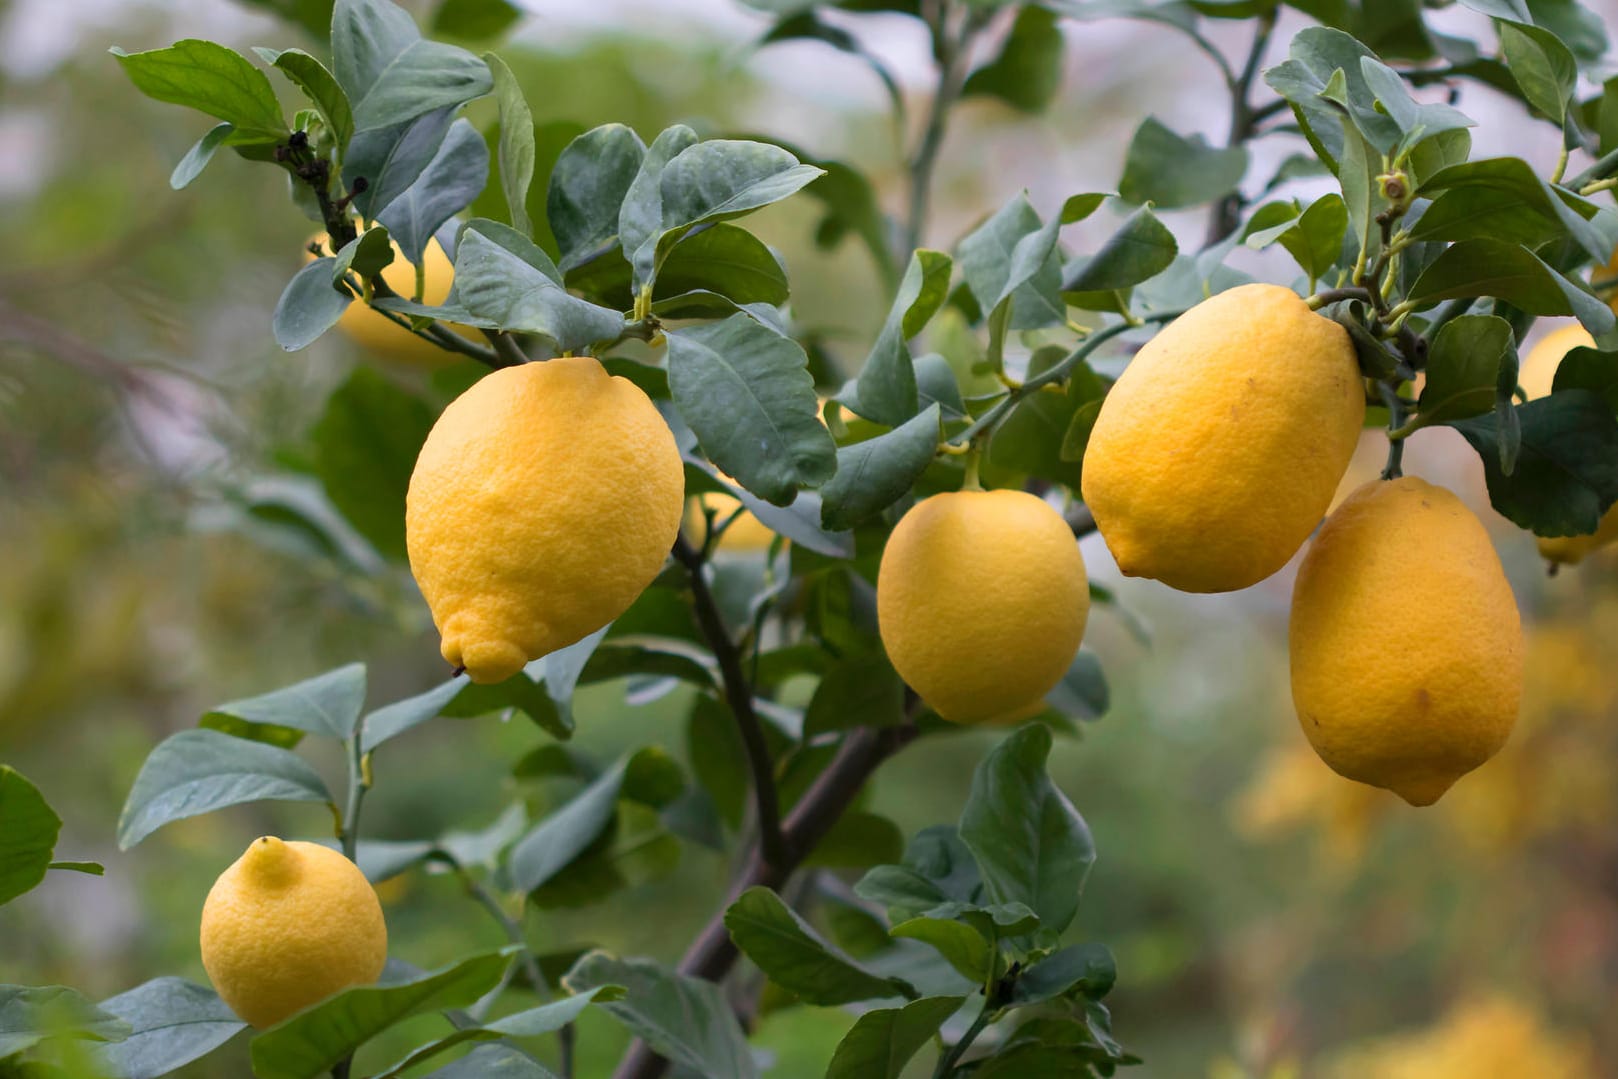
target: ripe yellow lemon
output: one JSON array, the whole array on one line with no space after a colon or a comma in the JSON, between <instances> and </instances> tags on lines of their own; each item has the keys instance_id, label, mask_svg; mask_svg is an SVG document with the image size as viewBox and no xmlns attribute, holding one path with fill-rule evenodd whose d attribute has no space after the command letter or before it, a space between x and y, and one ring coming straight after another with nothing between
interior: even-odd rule
<instances>
[{"instance_id":1,"label":"ripe yellow lemon","mask_svg":"<svg viewBox=\"0 0 1618 1079\"><path fill-rule=\"evenodd\" d=\"M1413 476L1363 485L1332 514L1306 554L1296 583L1291 610L1290 649L1292 694L1302 729L1324 762L1345 777L1394 791L1414 806L1431 805L1461 776L1490 759L1505 742L1517 718L1523 687L1523 637L1513 595L1483 524L1450 492Z\"/></svg>"},{"instance_id":2,"label":"ripe yellow lemon","mask_svg":"<svg viewBox=\"0 0 1618 1079\"><path fill-rule=\"evenodd\" d=\"M1151 577L1188 592L1223 592L1247 587L1275 573L1291 558L1323 517L1352 454L1365 417L1365 392L1349 337L1342 327L1313 311L1289 288L1254 283L1206 299L1171 324L1141 349L1106 396L1083 458L1082 491L1109 549L1125 575Z\"/></svg>"},{"instance_id":3,"label":"ripe yellow lemon","mask_svg":"<svg viewBox=\"0 0 1618 1079\"><path fill-rule=\"evenodd\" d=\"M1089 607L1088 577L1072 531L1059 514L1039 498L1021 491L995 490L939 494L922 501L905 514L891 534L880 563L877 590L880 635L895 669L917 693L944 718L959 723L1006 721L1032 714L1069 668L1081 643Z\"/></svg>"},{"instance_id":4,"label":"ripe yellow lemon","mask_svg":"<svg viewBox=\"0 0 1618 1079\"><path fill-rule=\"evenodd\" d=\"M384 969L388 935L375 891L357 867L340 852L318 844L261 837L217 879L207 897L202 914L200 939L203 964L216 990L237 1015L256 1028L270 1027L347 987L374 983Z\"/></svg>"},{"instance_id":5,"label":"ripe yellow lemon","mask_svg":"<svg viewBox=\"0 0 1618 1079\"><path fill-rule=\"evenodd\" d=\"M482 378L447 407L426 438L408 487L406 515L409 562L442 637L442 656L477 682L498 682L516 673L526 662L578 641L621 615L659 572L679 530L684 498L684 472L672 433L647 395L627 379L609 375L594 357L571 357L501 369Z\"/></svg>"},{"instance_id":6,"label":"ripe yellow lemon","mask_svg":"<svg viewBox=\"0 0 1618 1079\"><path fill-rule=\"evenodd\" d=\"M420 366L436 366L453 362L460 358L413 333L357 299L344 310L337 324L338 330L364 349L383 358ZM452 284L453 265L435 238L429 242L423 256L424 288L421 303L437 307L445 302ZM395 242L393 246L394 260L380 272L383 281L402 297L413 297L415 292L415 269ZM447 324L450 329L475 342L483 342L483 335L474 328ZM310 241L329 251L326 234L320 233Z\"/></svg>"},{"instance_id":7,"label":"ripe yellow lemon","mask_svg":"<svg viewBox=\"0 0 1618 1079\"><path fill-rule=\"evenodd\" d=\"M1580 324L1575 323L1553 329L1536 344L1523 361L1519 375L1519 384L1530 400L1547 395L1551 390L1556 370L1564 356L1574 348L1596 348L1594 338ZM1604 512L1595 533L1565 537L1537 537L1537 546L1542 557L1555 564L1576 564L1598 549L1618 540L1618 504Z\"/></svg>"}]
</instances>

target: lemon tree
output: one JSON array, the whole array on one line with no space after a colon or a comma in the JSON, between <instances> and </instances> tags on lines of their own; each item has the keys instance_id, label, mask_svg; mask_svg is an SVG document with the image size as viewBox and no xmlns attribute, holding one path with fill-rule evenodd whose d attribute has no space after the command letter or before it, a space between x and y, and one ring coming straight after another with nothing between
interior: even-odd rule
<instances>
[{"instance_id":1,"label":"lemon tree","mask_svg":"<svg viewBox=\"0 0 1618 1079\"><path fill-rule=\"evenodd\" d=\"M199 952L212 986L163 975L100 1002L63 986L0 985L0 1069L155 1078L219 1052L265 1079L580 1075L577 1019L598 1012L634 1036L614 1079L765 1074L747 1027L758 1006L852 1008L819 1070L829 1078L1103 1076L1139 1061L1112 1031L1113 958L1077 917L1096 851L1087 821L1046 770L1053 748L1107 711L1103 657L1081 645L1089 618L1123 615L1078 548L1184 591L1229 592L1271 577L1303 551L1290 620L1295 718L1321 759L1286 759L1427 803L1503 752L1524 691L1521 623L1487 531L1454 494L1405 471L1405 445L1445 426L1474 447L1492 508L1569 563L1609 540L1618 492L1618 98L1603 20L1575 0L1465 0L1440 29L1422 5L1122 0L748 0L762 49L840 49L891 90L903 183L877 183L873 163L819 159L799 134L537 125L521 81L492 44L522 18L506 0L427 3L428 32L392 0L261 0L321 43L246 55L204 39L111 53L138 91L210 118L173 172L173 188L251 167L285 175L290 249L306 252L262 330L296 356L336 327L370 355L333 393L295 463L319 488L318 506L263 506L265 521L357 578L414 582L445 661L414 696L378 702L359 663L215 707L150 750L114 830L122 853L171 822L258 800L302 803L311 840L254 839L203 904ZM1229 134L1217 143L1141 116L1112 187L1046 203L1021 193L952 237L928 213L934 172L963 99L1035 114L1064 92L1064 47L1101 19L1142 19L1197 46L1230 90ZM418 727L494 716L530 722L541 746L514 767L568 788L546 813L519 802L486 827L378 840L365 804ZM586 908L617 889L658 879L690 844L724 851L735 868L700 935L649 958L534 937L530 909ZM749 218L787 200L813 219L817 243L868 257L886 312L852 348L833 313L794 300L790 271ZM906 838L861 795L893 755L972 725L1001 725L950 822ZM452 876L468 895L466 941L496 929L505 941L425 971L385 924L373 886L423 870ZM56 859L59 820L36 785L0 766L0 902L87 863ZM622 685L629 705L677 698L689 718L604 762L571 750L579 685ZM1474 154L1470 105L1485 88L1555 142L1551 161ZM909 19L931 44L933 82L919 105L869 43L883 22ZM1386 436L1382 475L1330 510L1366 426ZM1522 372L1517 350L1541 318L1563 326ZM375 1040L406 1030L409 1055L381 1060Z\"/></svg>"}]
</instances>

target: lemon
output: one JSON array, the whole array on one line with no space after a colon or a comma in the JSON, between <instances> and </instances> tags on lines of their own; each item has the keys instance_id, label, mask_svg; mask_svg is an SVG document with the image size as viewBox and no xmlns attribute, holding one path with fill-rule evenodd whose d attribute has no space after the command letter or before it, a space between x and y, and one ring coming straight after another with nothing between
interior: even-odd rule
<instances>
[{"instance_id":1,"label":"lemon","mask_svg":"<svg viewBox=\"0 0 1618 1079\"><path fill-rule=\"evenodd\" d=\"M375 983L384 968L388 935L375 891L357 867L341 853L318 844L263 837L254 841L240 858L220 875L207 896L202 915L200 940L203 964L217 992L239 1017L258 1029L272 1026L347 987Z\"/></svg>"},{"instance_id":2,"label":"lemon","mask_svg":"<svg viewBox=\"0 0 1618 1079\"><path fill-rule=\"evenodd\" d=\"M1108 547L1124 574L1154 578L1185 592L1222 592L1247 587L1275 573L1293 556L1322 518L1348 465L1365 418L1364 387L1348 335L1341 326L1315 313L1291 289L1255 283L1232 289L1196 305L1142 348L1107 395L1093 429L1083 463L1082 491Z\"/></svg>"},{"instance_id":3,"label":"lemon","mask_svg":"<svg viewBox=\"0 0 1618 1079\"><path fill-rule=\"evenodd\" d=\"M659 573L680 526L684 497L684 469L672 433L647 395L627 379L609 375L593 357L571 357L501 369L482 378L446 408L425 441L411 478L405 509L409 563L440 631L443 657L478 682L498 682L516 673L526 662L578 641L618 617Z\"/></svg>"},{"instance_id":4,"label":"lemon","mask_svg":"<svg viewBox=\"0 0 1618 1079\"><path fill-rule=\"evenodd\" d=\"M1070 527L1055 510L1034 495L1018 491L998 490L939 494L922 501L905 514L891 534L880 563L877 590L880 636L897 671L943 718L962 724L1016 719L1033 714L1071 665L1082 638L1090 602L1085 566Z\"/></svg>"},{"instance_id":5,"label":"lemon","mask_svg":"<svg viewBox=\"0 0 1618 1079\"><path fill-rule=\"evenodd\" d=\"M767 551L776 538L776 534L750 511L743 509L726 527L717 545L717 550L726 553L746 553ZM706 512L712 511L716 525L727 520L741 504L739 500L729 495L715 492L707 492L692 500L687 516L687 527L693 535L701 536Z\"/></svg>"},{"instance_id":6,"label":"lemon","mask_svg":"<svg viewBox=\"0 0 1618 1079\"><path fill-rule=\"evenodd\" d=\"M1551 330L1529 352L1520 369L1519 384L1530 400L1550 394L1557 368L1565 355L1576 348L1595 348L1596 344L1592 336L1580 324L1574 323ZM1618 504L1603 513L1595 533L1563 537L1537 537L1537 547L1542 557L1554 564L1577 564L1594 551L1618 540Z\"/></svg>"},{"instance_id":7,"label":"lemon","mask_svg":"<svg viewBox=\"0 0 1618 1079\"><path fill-rule=\"evenodd\" d=\"M460 358L404 328L357 299L348 305L338 321L337 328L359 346L380 357L419 366L435 366L450 363ZM423 256L424 286L421 303L437 307L445 302L452 284L453 266L437 240L429 241ZM395 242L393 248L394 260L379 274L384 282L402 297L415 297L415 269ZM472 341L482 342L484 336L474 328L445 324L451 329ZM311 238L311 242L329 251L326 234L322 233Z\"/></svg>"},{"instance_id":8,"label":"lemon","mask_svg":"<svg viewBox=\"0 0 1618 1079\"><path fill-rule=\"evenodd\" d=\"M1506 740L1517 718L1523 687L1523 638L1514 597L1482 523L1451 492L1414 477L1368 483L1348 498L1326 522L1303 561L1293 595L1290 632L1291 681L1294 702L1303 731L1325 763L1348 778L1394 791L1414 806L1433 804L1458 778L1491 758Z\"/></svg>"}]
</instances>

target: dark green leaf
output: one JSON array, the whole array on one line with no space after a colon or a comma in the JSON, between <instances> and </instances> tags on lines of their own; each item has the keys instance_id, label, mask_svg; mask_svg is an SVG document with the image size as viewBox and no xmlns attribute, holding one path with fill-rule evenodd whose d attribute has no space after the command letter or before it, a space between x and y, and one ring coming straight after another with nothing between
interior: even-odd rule
<instances>
[{"instance_id":1,"label":"dark green leaf","mask_svg":"<svg viewBox=\"0 0 1618 1079\"><path fill-rule=\"evenodd\" d=\"M1618 351L1601 351L1589 348L1576 348L1567 353L1559 362L1554 372L1553 391L1580 389L1592 391L1604 399L1618 413Z\"/></svg>"},{"instance_id":2,"label":"dark green leaf","mask_svg":"<svg viewBox=\"0 0 1618 1079\"><path fill-rule=\"evenodd\" d=\"M131 1031L127 1038L103 1050L105 1062L119 1075L129 1079L157 1079L207 1055L247 1027L212 990L177 977L159 977L101 1003L101 1009L129 1024Z\"/></svg>"},{"instance_id":3,"label":"dark green leaf","mask_svg":"<svg viewBox=\"0 0 1618 1079\"><path fill-rule=\"evenodd\" d=\"M763 242L740 227L722 223L688 236L673 247L657 277L655 310L663 304L662 313L668 313L669 298L704 290L728 302L719 317L729 316L739 305L763 304L773 307L785 303L788 298L788 280L780 262Z\"/></svg>"},{"instance_id":4,"label":"dark green leaf","mask_svg":"<svg viewBox=\"0 0 1618 1079\"><path fill-rule=\"evenodd\" d=\"M1095 255L1070 265L1063 287L1064 292L1098 292L1129 288L1157 275L1172 264L1179 250L1173 235L1148 208L1142 207L1134 212Z\"/></svg>"},{"instance_id":5,"label":"dark green leaf","mask_svg":"<svg viewBox=\"0 0 1618 1079\"><path fill-rule=\"evenodd\" d=\"M860 897L884 905L890 921L897 923L925 914L947 902L971 903L977 899L982 886L977 864L972 854L951 826L936 826L922 831L912 838L901 865L879 866L869 871L854 887Z\"/></svg>"},{"instance_id":6,"label":"dark green leaf","mask_svg":"<svg viewBox=\"0 0 1618 1079\"><path fill-rule=\"evenodd\" d=\"M469 311L492 322L500 328L538 333L550 338L560 350L583 352L594 342L616 338L623 325L622 314L571 296L562 285L479 230L467 229L458 245L455 263L455 289Z\"/></svg>"},{"instance_id":7,"label":"dark green leaf","mask_svg":"<svg viewBox=\"0 0 1618 1079\"><path fill-rule=\"evenodd\" d=\"M367 366L359 366L327 401L325 410L312 433L315 469L329 498L349 522L384 556L402 560L405 554L404 506L411 474L417 456L434 420L429 404Z\"/></svg>"},{"instance_id":8,"label":"dark green leaf","mask_svg":"<svg viewBox=\"0 0 1618 1079\"><path fill-rule=\"evenodd\" d=\"M317 1079L370 1039L411 1016L469 1006L497 985L511 960L512 948L472 957L404 983L348 988L253 1038L251 1045L252 1072L261 1079Z\"/></svg>"},{"instance_id":9,"label":"dark green leaf","mask_svg":"<svg viewBox=\"0 0 1618 1079\"><path fill-rule=\"evenodd\" d=\"M568 802L535 825L511 851L509 868L513 884L520 891L531 892L552 878L594 843L612 822L624 777L625 761L620 761L587 786Z\"/></svg>"},{"instance_id":10,"label":"dark green leaf","mask_svg":"<svg viewBox=\"0 0 1618 1079\"><path fill-rule=\"evenodd\" d=\"M187 38L167 48L129 54L116 47L110 50L140 92L159 101L193 108L234 125L233 144L272 143L283 141L290 134L271 84L265 74L237 52L213 42Z\"/></svg>"},{"instance_id":11,"label":"dark green leaf","mask_svg":"<svg viewBox=\"0 0 1618 1079\"><path fill-rule=\"evenodd\" d=\"M683 125L675 125L661 132L646 151L634 178L622 200L618 223L618 232L623 250L633 267L632 287L636 291L652 282L655 271L657 242L662 233L664 220L662 186L662 172L671 159L698 142L698 137L692 129Z\"/></svg>"},{"instance_id":12,"label":"dark green leaf","mask_svg":"<svg viewBox=\"0 0 1618 1079\"><path fill-rule=\"evenodd\" d=\"M1499 417L1493 414L1452 422L1482 458L1492 506L1517 525L1547 538L1595 533L1602 515L1618 498L1618 424L1605 400L1588 390L1565 390L1515 407L1511 412L1520 422L1520 453L1509 476L1501 467Z\"/></svg>"},{"instance_id":13,"label":"dark green leaf","mask_svg":"<svg viewBox=\"0 0 1618 1079\"><path fill-rule=\"evenodd\" d=\"M1568 47L1551 31L1533 25L1502 20L1497 23L1502 55L1510 72L1530 104L1560 125L1565 120L1567 104L1575 88L1578 77L1577 62Z\"/></svg>"},{"instance_id":14,"label":"dark green leaf","mask_svg":"<svg viewBox=\"0 0 1618 1079\"><path fill-rule=\"evenodd\" d=\"M721 988L713 983L677 975L646 959L620 960L599 951L585 955L563 979L569 989L577 993L600 985L620 985L627 990L625 998L600 1005L660 1055L706 1079L755 1079L758 1073L744 1035Z\"/></svg>"},{"instance_id":15,"label":"dark green leaf","mask_svg":"<svg viewBox=\"0 0 1618 1079\"><path fill-rule=\"evenodd\" d=\"M1178 209L1210 202L1235 190L1246 171L1248 158L1245 148L1212 148L1202 136L1182 137L1153 118L1149 117L1137 130L1128 149L1119 188L1120 197L1135 203L1151 202L1163 209Z\"/></svg>"},{"instance_id":16,"label":"dark green leaf","mask_svg":"<svg viewBox=\"0 0 1618 1079\"><path fill-rule=\"evenodd\" d=\"M849 810L842 814L805 860L805 868L868 869L876 865L894 862L900 857L904 847L904 834L890 818L860 810Z\"/></svg>"},{"instance_id":17,"label":"dark green leaf","mask_svg":"<svg viewBox=\"0 0 1618 1079\"><path fill-rule=\"evenodd\" d=\"M0 906L36 887L46 876L61 826L61 820L32 783L11 767L0 764Z\"/></svg>"},{"instance_id":18,"label":"dark green leaf","mask_svg":"<svg viewBox=\"0 0 1618 1079\"><path fill-rule=\"evenodd\" d=\"M985 890L992 900L1003 903L1024 902L1040 917L1042 925L1061 934L1074 918L1084 883L1096 853L1086 824L1062 791L1050 779L1045 768L1052 737L1048 728L1037 724L1024 727L1003 741L977 769L968 801L962 813L960 836L982 870Z\"/></svg>"},{"instance_id":19,"label":"dark green leaf","mask_svg":"<svg viewBox=\"0 0 1618 1079\"><path fill-rule=\"evenodd\" d=\"M799 163L795 156L780 147L762 143L737 140L711 140L689 146L672 157L659 174L664 241L672 244L673 234L695 225L738 217L790 196L821 175L821 169Z\"/></svg>"},{"instance_id":20,"label":"dark green leaf","mask_svg":"<svg viewBox=\"0 0 1618 1079\"><path fill-rule=\"evenodd\" d=\"M603 986L508 1015L480 1026L461 1027L452 1033L419 1047L378 1074L377 1079L394 1079L402 1073L458 1045L475 1040L491 1040L506 1037L530 1038L552 1033L575 1021L595 998L608 997L616 990Z\"/></svg>"},{"instance_id":21,"label":"dark green leaf","mask_svg":"<svg viewBox=\"0 0 1618 1079\"><path fill-rule=\"evenodd\" d=\"M907 343L936 313L947 294L952 262L948 256L936 251L918 250L912 256L882 329L858 377L856 388L859 413L876 422L897 427L915 416L918 404L914 369Z\"/></svg>"},{"instance_id":22,"label":"dark green leaf","mask_svg":"<svg viewBox=\"0 0 1618 1079\"><path fill-rule=\"evenodd\" d=\"M618 238L621 209L648 151L634 131L622 124L606 124L585 133L568 146L557 161L550 177L547 200L548 219L561 253L560 267L565 271L577 267Z\"/></svg>"},{"instance_id":23,"label":"dark green leaf","mask_svg":"<svg viewBox=\"0 0 1618 1079\"><path fill-rule=\"evenodd\" d=\"M928 997L908 1004L901 1008L875 1009L862 1015L838 1045L826 1074L826 1079L898 1079L913 1056L931 1040L941 1026L964 1002L964 997Z\"/></svg>"},{"instance_id":24,"label":"dark green leaf","mask_svg":"<svg viewBox=\"0 0 1618 1079\"><path fill-rule=\"evenodd\" d=\"M1110 705L1110 692L1099 660L1094 652L1081 649L1060 682L1046 697L1046 701L1064 715L1094 721L1106 713Z\"/></svg>"},{"instance_id":25,"label":"dark green leaf","mask_svg":"<svg viewBox=\"0 0 1618 1079\"><path fill-rule=\"evenodd\" d=\"M337 252L332 270L334 286L340 284L350 271L362 278L374 277L394 261L393 245L387 227L377 226L364 231Z\"/></svg>"},{"instance_id":26,"label":"dark green leaf","mask_svg":"<svg viewBox=\"0 0 1618 1079\"><path fill-rule=\"evenodd\" d=\"M1575 315L1595 335L1605 334L1614 327L1613 310L1551 267L1523 246L1492 239L1474 239L1452 245L1424 270L1409 291L1408 300L1423 305L1454 298L1489 296L1507 301L1526 312L1537 315Z\"/></svg>"},{"instance_id":27,"label":"dark green leaf","mask_svg":"<svg viewBox=\"0 0 1618 1079\"><path fill-rule=\"evenodd\" d=\"M891 432L837 449L837 472L822 490L822 523L827 529L838 530L849 528L878 513L904 496L933 460L939 446L940 408L936 403Z\"/></svg>"},{"instance_id":28,"label":"dark green leaf","mask_svg":"<svg viewBox=\"0 0 1618 1079\"><path fill-rule=\"evenodd\" d=\"M726 911L724 923L737 947L776 984L810 1005L835 1006L864 1000L914 995L914 991L907 983L873 974L823 940L810 926L768 888L754 887L744 892Z\"/></svg>"},{"instance_id":29,"label":"dark green leaf","mask_svg":"<svg viewBox=\"0 0 1618 1079\"><path fill-rule=\"evenodd\" d=\"M469 684L465 679L454 678L424 693L380 708L365 717L362 736L362 751L368 753L378 746L404 732L441 715L448 706Z\"/></svg>"},{"instance_id":30,"label":"dark green leaf","mask_svg":"<svg viewBox=\"0 0 1618 1079\"><path fill-rule=\"evenodd\" d=\"M697 436L708 459L762 499L783 507L792 502L799 486L817 486L830 478L836 469L836 447L818 416L818 403L802 347L740 313L722 322L672 331L668 336L670 388L680 412Z\"/></svg>"},{"instance_id":31,"label":"dark green leaf","mask_svg":"<svg viewBox=\"0 0 1618 1079\"><path fill-rule=\"evenodd\" d=\"M492 90L492 77L485 62L461 48L423 39L409 13L389 0L336 0L331 30L335 77L352 104L356 133L402 124L440 108L458 106Z\"/></svg>"},{"instance_id":32,"label":"dark green leaf","mask_svg":"<svg viewBox=\"0 0 1618 1079\"><path fill-rule=\"evenodd\" d=\"M1446 323L1433 341L1426 368L1427 377L1419 399L1419 412L1424 423L1462 419L1489 411L1495 403L1497 380L1504 355L1514 348L1511 326L1505 319L1489 315L1463 315Z\"/></svg>"},{"instance_id":33,"label":"dark green leaf","mask_svg":"<svg viewBox=\"0 0 1618 1079\"><path fill-rule=\"evenodd\" d=\"M1392 152L1402 134L1393 118L1376 109L1376 96L1365 82L1361 60L1375 57L1371 50L1343 30L1323 26L1303 28L1292 39L1288 60L1264 72L1265 82L1291 104L1312 146L1334 172L1342 172L1340 160L1344 151L1344 123L1367 139L1379 154ZM1343 74L1330 98L1326 94L1338 71Z\"/></svg>"},{"instance_id":34,"label":"dark green leaf","mask_svg":"<svg viewBox=\"0 0 1618 1079\"><path fill-rule=\"evenodd\" d=\"M1023 112L1036 113L1044 110L1060 89L1063 55L1063 37L1054 12L1034 5L1021 7L997 56L971 74L964 85L963 94L992 96Z\"/></svg>"},{"instance_id":35,"label":"dark green leaf","mask_svg":"<svg viewBox=\"0 0 1618 1079\"><path fill-rule=\"evenodd\" d=\"M516 78L504 61L490 52L484 58L490 69L499 110L499 173L510 222L517 231L532 236L533 228L527 209L527 200L535 169L536 144L532 114ZM506 0L492 0L503 6Z\"/></svg>"},{"instance_id":36,"label":"dark green leaf","mask_svg":"<svg viewBox=\"0 0 1618 1079\"><path fill-rule=\"evenodd\" d=\"M522 18L522 10L508 0L442 0L432 16L431 31L434 35L459 38L464 40L483 41L499 37Z\"/></svg>"},{"instance_id":37,"label":"dark green leaf","mask_svg":"<svg viewBox=\"0 0 1618 1079\"><path fill-rule=\"evenodd\" d=\"M687 755L698 783L708 792L721 816L732 829L740 827L746 807L750 784L745 748L728 709L711 695L699 695L693 703L686 730Z\"/></svg>"},{"instance_id":38,"label":"dark green leaf","mask_svg":"<svg viewBox=\"0 0 1618 1079\"><path fill-rule=\"evenodd\" d=\"M206 712L201 722L204 727L220 728L213 720L224 718L318 734L341 741L351 737L363 706L366 692L366 667L355 662L261 696L220 705Z\"/></svg>"},{"instance_id":39,"label":"dark green leaf","mask_svg":"<svg viewBox=\"0 0 1618 1079\"><path fill-rule=\"evenodd\" d=\"M171 736L155 748L144 763L121 813L117 833L120 849L126 850L166 823L237 804L265 800L310 801L335 804L319 775L304 760L285 749L236 738L211 730L187 730Z\"/></svg>"},{"instance_id":40,"label":"dark green leaf","mask_svg":"<svg viewBox=\"0 0 1618 1079\"><path fill-rule=\"evenodd\" d=\"M289 282L277 303L272 318L272 329L276 341L287 352L297 351L311 344L335 324L352 301L349 293L334 287L332 281L335 259L319 258L305 265Z\"/></svg>"},{"instance_id":41,"label":"dark green leaf","mask_svg":"<svg viewBox=\"0 0 1618 1079\"><path fill-rule=\"evenodd\" d=\"M1521 158L1496 158L1465 162L1443 168L1424 181L1418 193L1436 198L1411 227L1413 239L1461 240L1483 238L1536 247L1569 234L1593 258L1605 261L1614 243L1594 220L1595 204L1547 183Z\"/></svg>"},{"instance_id":42,"label":"dark green leaf","mask_svg":"<svg viewBox=\"0 0 1618 1079\"><path fill-rule=\"evenodd\" d=\"M1109 993L1116 979L1116 966L1110 951L1102 945L1093 942L1068 946L1048 956L1032 966L1019 977L1014 998L1019 1005L1039 1004L1058 997L1081 993L1097 1000Z\"/></svg>"},{"instance_id":43,"label":"dark green leaf","mask_svg":"<svg viewBox=\"0 0 1618 1079\"><path fill-rule=\"evenodd\" d=\"M1057 233L1062 223L1060 215L1045 225L1024 194L1020 193L960 242L957 256L970 291L984 311L993 311L1009 299L1010 312L1000 314L1008 329L1038 328L1066 316L1059 295L1061 272L1059 255L1055 250Z\"/></svg>"}]
</instances>

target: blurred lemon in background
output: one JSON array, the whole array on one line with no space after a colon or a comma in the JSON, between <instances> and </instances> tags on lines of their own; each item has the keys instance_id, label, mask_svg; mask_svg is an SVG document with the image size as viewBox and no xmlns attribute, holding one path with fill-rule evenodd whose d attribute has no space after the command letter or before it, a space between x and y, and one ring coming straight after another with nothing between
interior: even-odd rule
<instances>
[{"instance_id":1,"label":"blurred lemon in background","mask_svg":"<svg viewBox=\"0 0 1618 1079\"><path fill-rule=\"evenodd\" d=\"M437 366L454 362L461 357L422 338L356 298L346 307L336 327L353 342L378 357L418 366ZM435 238L429 241L422 259L424 286L420 302L430 306L440 306L448 298L453 279L453 265ZM416 289L416 269L405 257L398 244L392 243L394 259L380 274L384 282L400 296L413 299ZM448 327L469 340L481 343L484 339L481 332L473 328L446 323ZM326 233L319 233L309 241L324 250L330 250ZM315 256L310 253L305 261L312 261Z\"/></svg>"},{"instance_id":2,"label":"blurred lemon in background","mask_svg":"<svg viewBox=\"0 0 1618 1079\"><path fill-rule=\"evenodd\" d=\"M1574 1079L1593 1079L1598 1074L1586 1041L1553 1029L1533 1008L1507 996L1494 995L1463 1001L1429 1029L1382 1038L1342 1054L1327 1071L1329 1079Z\"/></svg>"}]
</instances>

